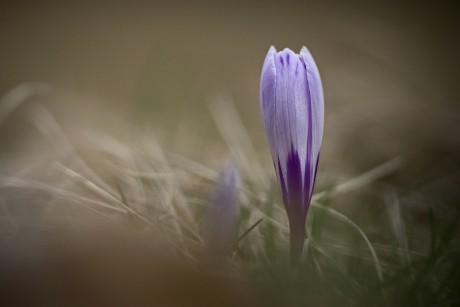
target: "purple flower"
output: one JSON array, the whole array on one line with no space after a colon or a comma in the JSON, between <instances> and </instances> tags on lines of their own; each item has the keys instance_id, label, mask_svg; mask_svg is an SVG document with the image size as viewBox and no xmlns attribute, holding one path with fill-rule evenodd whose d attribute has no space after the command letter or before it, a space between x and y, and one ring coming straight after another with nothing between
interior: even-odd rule
<instances>
[{"instance_id":1,"label":"purple flower","mask_svg":"<svg viewBox=\"0 0 460 307\"><path fill-rule=\"evenodd\" d=\"M260 104L262 116L283 200L288 216L290 228L291 260L295 265L302 254L304 241L306 216L311 199L314 187L322 139L324 120L324 100L321 80L316 64L307 48L303 47L298 55L288 48L279 52L272 46L269 50L262 69L260 89Z\"/></svg>"},{"instance_id":2,"label":"purple flower","mask_svg":"<svg viewBox=\"0 0 460 307\"><path fill-rule=\"evenodd\" d=\"M206 222L206 237L209 250L214 254L223 256L228 255L235 246L236 240L236 225L238 209L238 196L239 176L236 168L231 163L227 163L220 173L211 202L211 207L208 214Z\"/></svg>"}]
</instances>

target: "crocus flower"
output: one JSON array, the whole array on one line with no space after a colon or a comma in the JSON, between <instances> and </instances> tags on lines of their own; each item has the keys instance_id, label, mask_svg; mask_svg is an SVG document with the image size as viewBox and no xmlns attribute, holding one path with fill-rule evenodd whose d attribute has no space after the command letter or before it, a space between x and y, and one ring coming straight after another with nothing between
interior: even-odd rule
<instances>
[{"instance_id":1,"label":"crocus flower","mask_svg":"<svg viewBox=\"0 0 460 307\"><path fill-rule=\"evenodd\" d=\"M324 100L321 80L316 64L307 48L303 47L298 55L288 48L279 52L272 46L269 50L262 69L260 89L260 104L262 116L284 204L288 215L290 229L291 261L295 265L301 256L303 251L306 218L314 187L322 139L324 120Z\"/></svg>"},{"instance_id":2,"label":"crocus flower","mask_svg":"<svg viewBox=\"0 0 460 307\"><path fill-rule=\"evenodd\" d=\"M238 210L238 194L239 176L236 168L231 163L227 163L223 168L218 178L213 196L211 200L211 206L206 221L206 237L209 250L213 253L221 256L228 255L235 245L236 239L236 221Z\"/></svg>"}]
</instances>

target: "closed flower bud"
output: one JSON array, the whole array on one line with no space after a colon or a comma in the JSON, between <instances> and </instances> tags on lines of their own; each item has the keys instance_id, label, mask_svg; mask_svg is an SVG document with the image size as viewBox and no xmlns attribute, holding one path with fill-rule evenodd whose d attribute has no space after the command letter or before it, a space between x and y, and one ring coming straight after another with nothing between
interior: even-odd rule
<instances>
[{"instance_id":1,"label":"closed flower bud","mask_svg":"<svg viewBox=\"0 0 460 307\"><path fill-rule=\"evenodd\" d=\"M302 48L299 55L287 48L278 53L272 46L268 52L262 70L260 88L260 104L262 116L284 204L288 215L290 229L291 261L295 265L301 256L303 251L306 218L314 187L322 139L324 120L324 102L322 84L317 67L310 53L306 47Z\"/></svg>"},{"instance_id":2,"label":"closed flower bud","mask_svg":"<svg viewBox=\"0 0 460 307\"><path fill-rule=\"evenodd\" d=\"M206 237L208 247L212 254L223 256L227 256L235 248L236 240L236 227L238 208L238 196L239 176L236 168L229 162L222 170L217 181L213 197L212 196L211 205L206 222Z\"/></svg>"}]
</instances>

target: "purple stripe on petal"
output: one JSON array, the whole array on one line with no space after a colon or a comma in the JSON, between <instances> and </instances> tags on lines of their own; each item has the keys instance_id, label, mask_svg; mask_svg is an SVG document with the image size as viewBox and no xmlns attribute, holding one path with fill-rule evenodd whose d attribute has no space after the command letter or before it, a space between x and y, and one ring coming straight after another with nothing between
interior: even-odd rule
<instances>
[{"instance_id":1,"label":"purple stripe on petal","mask_svg":"<svg viewBox=\"0 0 460 307\"><path fill-rule=\"evenodd\" d=\"M278 158L278 168L279 180L282 194L283 202L288 212L290 211L289 209L289 205L288 198L289 200L288 194L287 187L286 189L285 181L281 167L280 161Z\"/></svg>"},{"instance_id":2,"label":"purple stripe on petal","mask_svg":"<svg viewBox=\"0 0 460 307\"><path fill-rule=\"evenodd\" d=\"M308 181L306 180L305 188L306 190L306 196L308 195L305 200L309 200L312 194L313 190L312 183L314 179L312 178L313 172L312 168L314 164L312 160L314 156L313 151L313 116L311 95L310 90L308 76L307 78L308 72L308 67L305 70L306 83L307 83L306 91L308 108L308 128L307 145L306 168L305 172L306 176L305 177ZM306 204L307 206L310 204Z\"/></svg>"},{"instance_id":3,"label":"purple stripe on petal","mask_svg":"<svg viewBox=\"0 0 460 307\"><path fill-rule=\"evenodd\" d=\"M311 191L312 189L312 192L315 186L318 166L320 154L319 152L316 159L316 165L314 171L312 187ZM308 205L310 204L313 193L311 193L309 198L308 201Z\"/></svg>"},{"instance_id":4,"label":"purple stripe on petal","mask_svg":"<svg viewBox=\"0 0 460 307\"><path fill-rule=\"evenodd\" d=\"M322 85L318 70L311 54L304 46L298 55L287 48L279 52L272 46L266 57L262 71L260 92L261 98L261 112L273 159L283 200L289 217L291 232L291 253L295 254L295 258L301 254L305 219L312 195L315 182L324 123L324 101Z\"/></svg>"},{"instance_id":5,"label":"purple stripe on petal","mask_svg":"<svg viewBox=\"0 0 460 307\"><path fill-rule=\"evenodd\" d=\"M288 200L289 206L292 208L301 208L303 204L303 196L302 171L299 156L297 152L292 146L288 156L287 165L287 178Z\"/></svg>"},{"instance_id":6,"label":"purple stripe on petal","mask_svg":"<svg viewBox=\"0 0 460 307\"><path fill-rule=\"evenodd\" d=\"M311 161L307 158L306 163L304 175L304 203L305 205L303 209L305 213L307 212L309 205L310 200L312 193L309 192L312 190L311 169Z\"/></svg>"}]
</instances>

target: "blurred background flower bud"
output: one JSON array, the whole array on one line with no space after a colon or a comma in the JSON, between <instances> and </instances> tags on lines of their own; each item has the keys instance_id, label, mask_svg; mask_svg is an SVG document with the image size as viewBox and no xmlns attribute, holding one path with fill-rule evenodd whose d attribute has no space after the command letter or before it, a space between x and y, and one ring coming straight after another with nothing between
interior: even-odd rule
<instances>
[{"instance_id":1,"label":"blurred background flower bud","mask_svg":"<svg viewBox=\"0 0 460 307\"><path fill-rule=\"evenodd\" d=\"M240 181L239 173L233 163L228 162L222 169L216 184L214 193L211 199L210 208L205 223L205 235L210 253L218 255L228 255L235 246L236 240L236 227L238 208L238 189Z\"/></svg>"}]
</instances>

